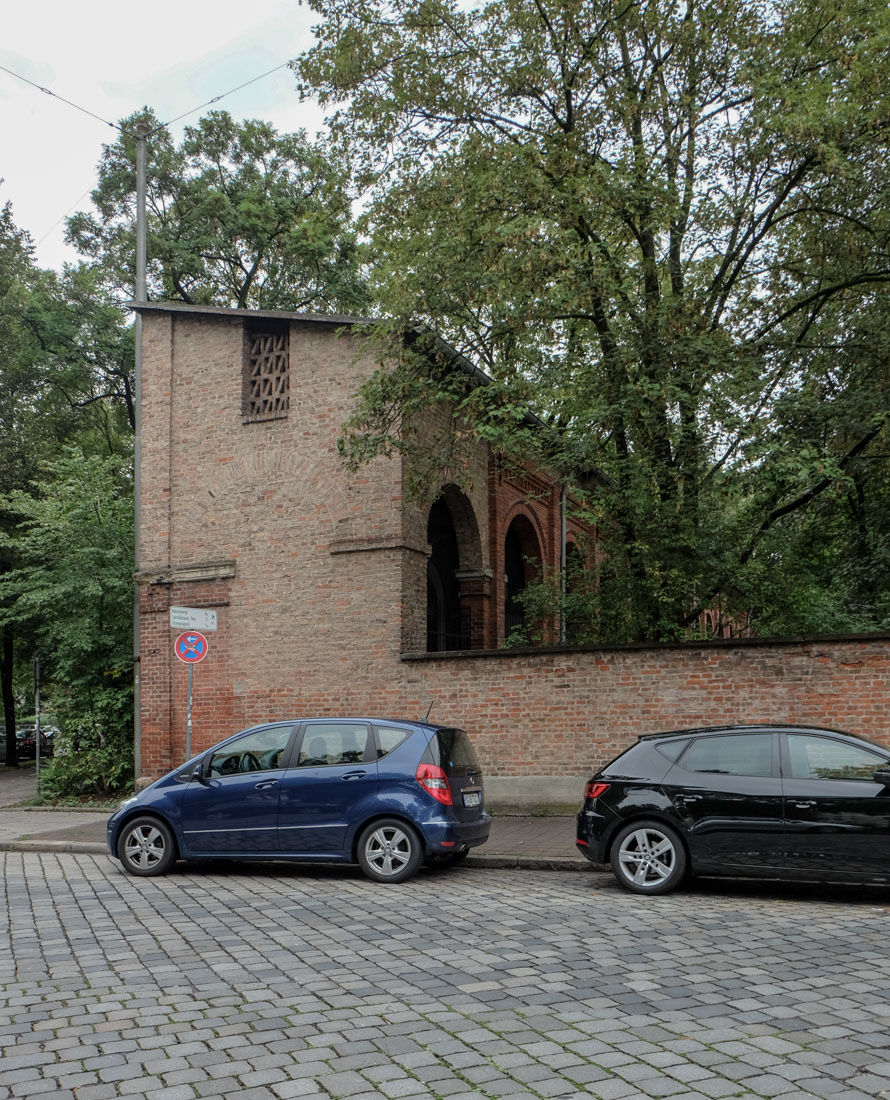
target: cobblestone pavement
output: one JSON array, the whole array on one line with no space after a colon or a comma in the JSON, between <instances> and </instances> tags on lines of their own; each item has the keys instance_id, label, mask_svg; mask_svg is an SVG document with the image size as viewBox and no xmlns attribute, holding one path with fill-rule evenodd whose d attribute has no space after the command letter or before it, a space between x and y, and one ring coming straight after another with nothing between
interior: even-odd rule
<instances>
[{"instance_id":1,"label":"cobblestone pavement","mask_svg":"<svg viewBox=\"0 0 890 1100\"><path fill-rule=\"evenodd\" d=\"M666 898L642 899L620 891L608 875L473 868L424 874L400 887L377 886L350 869L193 864L159 880L134 880L103 856L9 851L1 855L11 939L0 952L0 1034L5 1045L0 1067L0 1098L50 1096L60 1100L93 1100L121 1096L174 1100L209 1097L267 1098L546 1097L633 1097L856 1098L890 1095L889 892L704 883Z\"/></svg>"}]
</instances>

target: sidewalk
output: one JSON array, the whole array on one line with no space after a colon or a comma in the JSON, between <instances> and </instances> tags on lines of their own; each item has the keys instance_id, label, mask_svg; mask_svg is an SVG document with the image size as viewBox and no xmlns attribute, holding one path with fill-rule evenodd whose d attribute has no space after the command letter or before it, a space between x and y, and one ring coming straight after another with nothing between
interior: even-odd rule
<instances>
[{"instance_id":1,"label":"sidewalk","mask_svg":"<svg viewBox=\"0 0 890 1100\"><path fill-rule=\"evenodd\" d=\"M33 765L15 769L0 768L0 851L46 851L106 854L105 829L108 813L85 810L26 808L15 805L34 795L36 780ZM554 870L594 870L592 866L575 848L575 821L573 816L536 817L494 816L489 842L471 853L467 863L478 866Z\"/></svg>"}]
</instances>

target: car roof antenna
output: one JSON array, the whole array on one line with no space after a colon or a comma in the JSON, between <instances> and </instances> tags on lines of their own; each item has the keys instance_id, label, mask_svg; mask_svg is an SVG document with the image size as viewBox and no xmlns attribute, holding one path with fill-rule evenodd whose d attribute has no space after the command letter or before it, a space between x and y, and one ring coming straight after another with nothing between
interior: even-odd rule
<instances>
[{"instance_id":1,"label":"car roof antenna","mask_svg":"<svg viewBox=\"0 0 890 1100\"><path fill-rule=\"evenodd\" d=\"M425 717L424 722L428 722L431 711L434 704L434 700L431 700L430 704Z\"/></svg>"}]
</instances>

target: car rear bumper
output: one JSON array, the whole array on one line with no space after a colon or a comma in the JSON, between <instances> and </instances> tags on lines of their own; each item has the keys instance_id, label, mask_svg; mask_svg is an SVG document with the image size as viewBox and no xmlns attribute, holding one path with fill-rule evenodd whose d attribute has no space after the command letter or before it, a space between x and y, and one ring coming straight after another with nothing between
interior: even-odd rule
<instances>
[{"instance_id":1,"label":"car rear bumper","mask_svg":"<svg viewBox=\"0 0 890 1100\"><path fill-rule=\"evenodd\" d=\"M597 864L602 864L606 862L606 852L608 841L608 836L613 819L613 814L607 818L594 810L583 809L577 814L576 845L580 853L591 862Z\"/></svg>"},{"instance_id":2,"label":"car rear bumper","mask_svg":"<svg viewBox=\"0 0 890 1100\"><path fill-rule=\"evenodd\" d=\"M481 818L470 822L446 821L433 820L422 823L423 838L427 848L432 853L447 853L462 848L473 848L485 843L489 839L491 820L487 814L483 814Z\"/></svg>"}]
</instances>

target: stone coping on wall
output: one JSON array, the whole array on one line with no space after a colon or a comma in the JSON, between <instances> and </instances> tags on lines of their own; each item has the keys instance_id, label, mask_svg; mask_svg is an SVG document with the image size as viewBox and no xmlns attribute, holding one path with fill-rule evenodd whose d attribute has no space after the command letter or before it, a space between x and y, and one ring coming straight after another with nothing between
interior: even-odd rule
<instances>
[{"instance_id":1,"label":"stone coping on wall","mask_svg":"<svg viewBox=\"0 0 890 1100\"><path fill-rule=\"evenodd\" d=\"M576 646L558 646L440 651L436 652L402 652L399 659L406 661L462 660L480 658L523 658L543 656L562 656L587 653L687 650L699 648L725 649L732 648L771 648L827 644L858 644L878 642L890 642L890 631L854 634L830 634L791 636L747 637L721 638L658 643L646 642L617 643Z\"/></svg>"},{"instance_id":2,"label":"stone coping on wall","mask_svg":"<svg viewBox=\"0 0 890 1100\"><path fill-rule=\"evenodd\" d=\"M145 569L132 574L137 586L152 585L172 585L180 583L215 581L234 578L237 573L237 563L233 560L196 563L178 567L168 567L160 569Z\"/></svg>"},{"instance_id":3,"label":"stone coping on wall","mask_svg":"<svg viewBox=\"0 0 890 1100\"><path fill-rule=\"evenodd\" d=\"M127 307L138 313L171 313L228 317L240 319L247 317L255 318L282 319L339 326L368 325L375 323L375 319L356 315L324 314L283 310L259 309L248 309L167 301L150 301L142 302L132 301L127 303Z\"/></svg>"}]
</instances>

